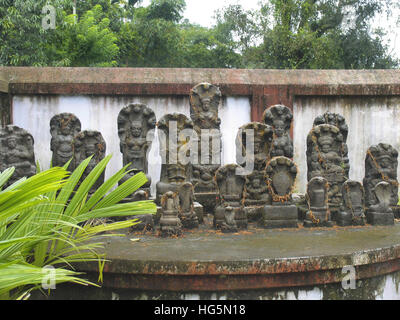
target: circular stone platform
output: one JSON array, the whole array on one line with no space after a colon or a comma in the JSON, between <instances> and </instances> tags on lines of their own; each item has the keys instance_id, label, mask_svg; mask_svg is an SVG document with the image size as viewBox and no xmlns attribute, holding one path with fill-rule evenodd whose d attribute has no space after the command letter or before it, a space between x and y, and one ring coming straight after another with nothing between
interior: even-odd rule
<instances>
[{"instance_id":1,"label":"circular stone platform","mask_svg":"<svg viewBox=\"0 0 400 320\"><path fill-rule=\"evenodd\" d=\"M206 223L197 231L185 231L183 236L178 238L160 238L154 233L130 233L123 237L108 239L105 248L108 261L105 265L103 289L107 288L114 292L121 290L132 290L136 292L169 292L173 298L173 293L188 292L192 293L275 289L309 287L340 283L347 274L342 269L347 266L355 266L357 280L380 277L400 271L400 223L390 226L341 227L306 229L302 227L298 229L282 229L266 230L250 225L248 230L232 234L225 234L212 230L209 220L205 219ZM97 280L97 264L79 264L78 270L89 274L89 278Z\"/></svg>"}]
</instances>

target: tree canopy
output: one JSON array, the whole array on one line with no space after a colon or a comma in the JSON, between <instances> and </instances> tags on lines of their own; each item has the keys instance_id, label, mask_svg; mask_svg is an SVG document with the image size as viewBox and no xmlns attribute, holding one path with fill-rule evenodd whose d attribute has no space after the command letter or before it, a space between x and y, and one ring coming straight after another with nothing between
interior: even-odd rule
<instances>
[{"instance_id":1,"label":"tree canopy","mask_svg":"<svg viewBox=\"0 0 400 320\"><path fill-rule=\"evenodd\" d=\"M0 0L0 65L9 66L105 66L140 67L248 68L309 69L352 69L397 68L400 62L390 54L384 40L384 32L374 25L376 16L384 14L390 16L394 7L400 5L394 0L263 0L256 10L246 10L240 5L230 5L216 12L214 25L206 27L194 24L184 18L185 0L153 0L146 6L139 0ZM42 10L48 3L56 9L55 28L43 29L42 21L46 14ZM72 9L76 2L76 16Z\"/></svg>"}]
</instances>

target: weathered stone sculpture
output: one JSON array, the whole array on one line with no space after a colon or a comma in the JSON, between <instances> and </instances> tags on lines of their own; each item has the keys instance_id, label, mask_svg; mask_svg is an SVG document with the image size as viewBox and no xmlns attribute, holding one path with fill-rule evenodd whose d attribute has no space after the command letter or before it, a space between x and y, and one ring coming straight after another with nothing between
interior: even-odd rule
<instances>
[{"instance_id":1,"label":"weathered stone sculpture","mask_svg":"<svg viewBox=\"0 0 400 320\"><path fill-rule=\"evenodd\" d=\"M359 181L348 180L342 185L343 204L337 218L337 224L340 226L361 225L365 225L365 194L363 186Z\"/></svg>"},{"instance_id":2,"label":"weathered stone sculpture","mask_svg":"<svg viewBox=\"0 0 400 320\"><path fill-rule=\"evenodd\" d=\"M181 221L183 227L189 229L198 228L199 224L198 218L194 206L194 189L192 183L188 182L184 182L178 190L179 200L179 217Z\"/></svg>"},{"instance_id":3,"label":"weathered stone sculpture","mask_svg":"<svg viewBox=\"0 0 400 320\"><path fill-rule=\"evenodd\" d=\"M52 167L58 166L63 167L73 156L73 152L72 143L73 139L81 130L81 123L79 119L73 114L69 113L62 113L60 114L54 115L50 121L51 145L52 157ZM72 163L71 163L68 169L72 169Z\"/></svg>"},{"instance_id":4,"label":"weathered stone sculpture","mask_svg":"<svg viewBox=\"0 0 400 320\"><path fill-rule=\"evenodd\" d=\"M104 139L101 133L97 131L92 131L86 130L81 132L75 136L72 142L73 148L73 170L77 168L82 161L91 156L92 157L81 178L81 182L87 177L94 168L105 156L106 148L106 144ZM104 171L94 184L91 189L89 193L90 194L94 193L99 186L104 182Z\"/></svg>"},{"instance_id":5,"label":"weathered stone sculpture","mask_svg":"<svg viewBox=\"0 0 400 320\"><path fill-rule=\"evenodd\" d=\"M190 161L183 161L183 156L189 157L191 138L190 136L185 135L185 130L188 135L193 128L193 122L184 115L182 114L174 113L172 114L168 114L161 118L157 125L159 130L160 150L160 154L162 158L161 175L160 180L156 186L156 201L159 205L161 202L161 197L168 191L178 192L178 190L183 183L188 180L189 174L189 165Z\"/></svg>"},{"instance_id":6,"label":"weathered stone sculpture","mask_svg":"<svg viewBox=\"0 0 400 320\"><path fill-rule=\"evenodd\" d=\"M255 221L259 219L262 214L263 207L267 204L271 204L271 199L269 195L267 185L264 178L264 170L268 161L270 160L270 152L273 135L273 130L270 126L257 122L253 122L242 126L239 129L236 140L237 154L236 153L237 163L251 172L250 174L246 175L245 198L245 210L249 220Z\"/></svg>"},{"instance_id":7,"label":"weathered stone sculpture","mask_svg":"<svg viewBox=\"0 0 400 320\"><path fill-rule=\"evenodd\" d=\"M181 235L182 231L182 225L180 220L178 216L179 214L179 197L177 193L169 191L163 195L161 199L162 211L162 215L160 221L160 232L162 237L175 236Z\"/></svg>"},{"instance_id":8,"label":"weathered stone sculpture","mask_svg":"<svg viewBox=\"0 0 400 320\"><path fill-rule=\"evenodd\" d=\"M123 155L123 165L131 164L128 168L128 170L134 170L124 177L120 182L121 184L139 172L145 172L148 181L142 188L146 193L147 191L149 197L151 196L150 191L151 179L148 173L148 154L150 150L153 138L155 125L156 125L156 118L153 110L142 104L130 104L121 110L118 116L118 133L120 141L120 150ZM133 194L124 201L135 201L140 196Z\"/></svg>"},{"instance_id":9,"label":"weathered stone sculpture","mask_svg":"<svg viewBox=\"0 0 400 320\"><path fill-rule=\"evenodd\" d=\"M293 204L292 195L292 191L297 174L297 168L294 162L285 157L273 157L267 165L266 170L266 177L269 193L272 199L272 205L268 205L264 206L262 219L261 223L264 228L298 228L298 216L297 207Z\"/></svg>"},{"instance_id":10,"label":"weathered stone sculpture","mask_svg":"<svg viewBox=\"0 0 400 320\"><path fill-rule=\"evenodd\" d=\"M327 124L336 126L340 131L343 137L342 153L343 155L343 163L346 174L346 176L349 176L350 164L349 166L348 149L347 143L348 131L348 127L346 123L345 118L339 114L328 112L322 115L315 118L313 126L317 126L323 124Z\"/></svg>"},{"instance_id":11,"label":"weathered stone sculpture","mask_svg":"<svg viewBox=\"0 0 400 320\"><path fill-rule=\"evenodd\" d=\"M214 226L218 229L222 229L224 223L225 223L224 230L226 231L231 230L232 232L236 228L243 229L247 228L248 222L246 214L243 207L244 205L244 192L246 179L245 176L239 174L241 167L236 164L229 164L219 168L215 174L215 178L218 188L219 193L218 204L215 210L214 221ZM234 214L234 220L237 225L234 225L225 218L231 216L231 207Z\"/></svg>"},{"instance_id":12,"label":"weathered stone sculpture","mask_svg":"<svg viewBox=\"0 0 400 320\"><path fill-rule=\"evenodd\" d=\"M30 177L36 174L36 168L34 150L34 140L31 134L25 130L17 126L9 125L4 128L0 129L0 141L1 145L0 166L0 171L3 171L8 168L13 167L15 168L14 174L10 178L6 184L5 187L9 186L23 177Z\"/></svg>"},{"instance_id":13,"label":"weathered stone sculpture","mask_svg":"<svg viewBox=\"0 0 400 320\"><path fill-rule=\"evenodd\" d=\"M391 208L392 188L391 184L385 181L381 181L374 187L373 192L377 203L369 207L367 213L367 220L369 224L376 225L394 225L394 216L393 212Z\"/></svg>"},{"instance_id":14,"label":"weathered stone sculpture","mask_svg":"<svg viewBox=\"0 0 400 320\"><path fill-rule=\"evenodd\" d=\"M318 176L313 178L308 182L307 189L306 199L308 204L308 209L304 223L304 227L318 227L320 226L329 227L333 226L330 216L328 200L329 185L328 180L322 177Z\"/></svg>"},{"instance_id":15,"label":"weathered stone sculpture","mask_svg":"<svg viewBox=\"0 0 400 320\"><path fill-rule=\"evenodd\" d=\"M222 145L221 138L220 125L221 121L218 116L218 109L221 97L221 93L218 87L208 83L200 83L193 88L190 93L190 115L194 125L194 129L197 136L194 140L197 145L197 153L195 157L198 163L192 163L191 181L193 182L196 198L204 207L206 211L211 213L215 210L217 191L216 186L213 179L216 171L221 166L221 151Z\"/></svg>"},{"instance_id":16,"label":"weathered stone sculpture","mask_svg":"<svg viewBox=\"0 0 400 320\"><path fill-rule=\"evenodd\" d=\"M271 158L274 157L283 156L289 158L293 158L293 142L290 136L290 130L293 117L291 110L287 107L283 105L274 105L269 108L264 112L263 116L263 120L265 124L272 126L274 133L273 141L272 146L270 153Z\"/></svg>"},{"instance_id":17,"label":"weathered stone sculpture","mask_svg":"<svg viewBox=\"0 0 400 320\"><path fill-rule=\"evenodd\" d=\"M336 220L336 214L340 211L340 207L342 203L342 194L341 192L343 183L348 179L345 168L346 167L343 156L343 136L338 127L326 124L322 124L315 127L311 130L307 138L307 175L308 181L315 177L322 177L326 178L329 184L328 200L329 208L331 212L333 220Z\"/></svg>"},{"instance_id":18,"label":"weathered stone sculpture","mask_svg":"<svg viewBox=\"0 0 400 320\"><path fill-rule=\"evenodd\" d=\"M375 195L374 188L380 182L384 181L389 183L390 187L390 206L393 212L397 214L400 210L397 204L399 200L398 193L397 171L398 163L398 152L391 145L382 143L370 147L367 151L365 162L365 176L363 180L363 184L365 189L365 198L366 206L370 207L378 204L378 200Z\"/></svg>"}]
</instances>

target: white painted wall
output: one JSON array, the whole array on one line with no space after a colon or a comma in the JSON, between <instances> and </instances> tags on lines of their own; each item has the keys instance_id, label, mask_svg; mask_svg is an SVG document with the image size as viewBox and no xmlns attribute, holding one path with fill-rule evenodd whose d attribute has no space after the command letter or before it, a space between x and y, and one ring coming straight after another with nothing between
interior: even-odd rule
<instances>
[{"instance_id":1,"label":"white painted wall","mask_svg":"<svg viewBox=\"0 0 400 320\"><path fill-rule=\"evenodd\" d=\"M341 114L345 117L349 130L348 138L347 142L349 150L350 169L349 178L362 182L365 174L365 157L367 149L372 145L383 143L391 144L394 148L400 151L400 132L399 128L400 120L400 97L300 97L295 100L293 114L294 112L294 161L298 164L299 171L296 188L298 192L304 193L306 189L307 179L306 150L306 138L312 127L315 117L329 111ZM400 166L398 174L400 177Z\"/></svg>"},{"instance_id":2,"label":"white painted wall","mask_svg":"<svg viewBox=\"0 0 400 320\"><path fill-rule=\"evenodd\" d=\"M190 117L189 97L137 97L87 96L14 96L13 101L13 123L27 130L33 135L35 142L34 146L36 158L39 162L42 169L48 169L51 161L50 141L51 137L49 123L51 118L56 114L64 112L74 113L80 120L82 124L82 130L97 130L101 132L106 142L106 153L114 155L106 171L106 179L122 167L122 155L119 149L119 140L117 132L117 119L119 111L129 103L144 103L154 110L158 121L164 114L178 112ZM222 164L235 163L235 139L239 126L250 122L250 102L248 98L241 98L227 97L221 101L220 111L222 138ZM161 159L159 152L158 134L156 133L149 155L149 173L152 178L152 193L155 194L155 185L159 180L161 168Z\"/></svg>"}]
</instances>

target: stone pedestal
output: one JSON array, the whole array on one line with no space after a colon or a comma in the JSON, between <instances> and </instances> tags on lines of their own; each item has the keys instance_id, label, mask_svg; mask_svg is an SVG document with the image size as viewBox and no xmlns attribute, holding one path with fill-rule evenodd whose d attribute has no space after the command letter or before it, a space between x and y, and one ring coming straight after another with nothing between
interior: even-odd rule
<instances>
[{"instance_id":1,"label":"stone pedestal","mask_svg":"<svg viewBox=\"0 0 400 320\"><path fill-rule=\"evenodd\" d=\"M204 222L204 211L203 207L200 203L196 202L194 202L194 209L198 219L199 224L203 224ZM162 212L162 208L161 206L157 206L157 211L155 215L153 216L154 218L154 224L158 225L159 224Z\"/></svg>"},{"instance_id":2,"label":"stone pedestal","mask_svg":"<svg viewBox=\"0 0 400 320\"><path fill-rule=\"evenodd\" d=\"M265 228L298 228L298 211L295 205L284 206L268 205L263 208L262 226Z\"/></svg>"},{"instance_id":3,"label":"stone pedestal","mask_svg":"<svg viewBox=\"0 0 400 320\"><path fill-rule=\"evenodd\" d=\"M394 216L393 212L371 212L369 209L367 212L367 222L372 225L378 225L382 226L389 225L394 225Z\"/></svg>"},{"instance_id":4,"label":"stone pedestal","mask_svg":"<svg viewBox=\"0 0 400 320\"><path fill-rule=\"evenodd\" d=\"M312 211L308 211L306 214L306 218L304 222L304 227L308 228L315 227L332 227L335 223L329 219L329 213L327 216L327 209L325 208L320 208L322 209L318 210L313 209Z\"/></svg>"}]
</instances>

